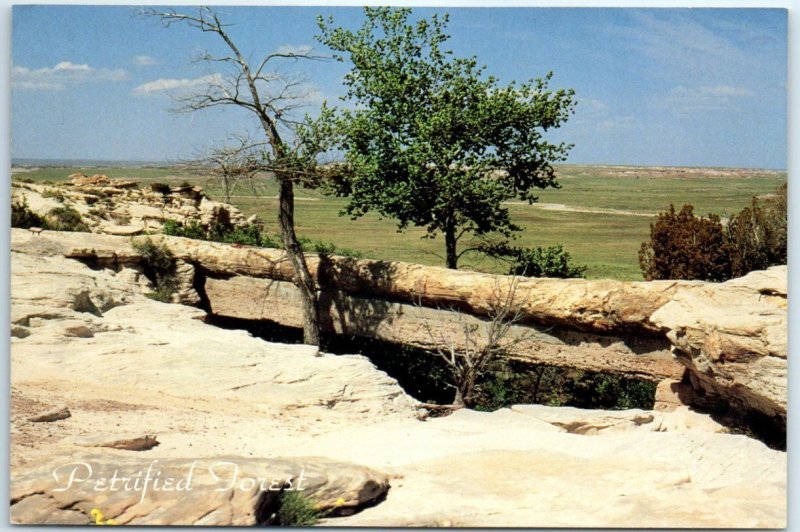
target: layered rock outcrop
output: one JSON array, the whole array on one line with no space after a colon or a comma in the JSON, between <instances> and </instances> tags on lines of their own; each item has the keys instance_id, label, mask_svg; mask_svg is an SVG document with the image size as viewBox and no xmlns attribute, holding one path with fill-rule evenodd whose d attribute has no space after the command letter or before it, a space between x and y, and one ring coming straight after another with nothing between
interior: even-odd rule
<instances>
[{"instance_id":1,"label":"layered rock outcrop","mask_svg":"<svg viewBox=\"0 0 800 532\"><path fill-rule=\"evenodd\" d=\"M245 225L246 221L240 211L234 206L210 200L202 191L202 187L187 185L172 187L165 185L154 188L148 185L140 187L135 182L112 179L99 175L88 177L82 174L73 174L71 182L53 185L13 181L12 186L12 202L25 202L33 212L46 217L53 209L70 208L75 209L92 232L127 236L160 232L165 221L172 220L182 225L198 224L205 228L213 228L217 223L233 227Z\"/></svg>"},{"instance_id":2,"label":"layered rock outcrop","mask_svg":"<svg viewBox=\"0 0 800 532\"><path fill-rule=\"evenodd\" d=\"M166 476L183 477L196 459L198 472L220 460L240 465L240 478L309 477L309 497L320 508L362 509L367 501L379 502L351 516L325 518L323 524L346 526L704 527L784 527L786 523L786 456L749 437L731 434L704 415L679 408L672 412L625 411L611 412L520 405L490 413L461 410L447 417L419 420L418 403L361 356L318 356L310 347L263 342L242 331L221 330L203 322L205 313L197 308L154 302L143 295L149 288L136 267L136 257L127 240L108 236L12 231L12 320L19 333L11 338L11 519L18 523L85 524L93 522L92 509L121 524L262 524L273 508L269 496L247 483L240 489L216 492L218 479L200 473L192 493L156 490L110 493L96 490L86 481L60 492L52 470L78 461L94 466L94 480L119 470L132 477L152 464ZM131 435L155 435L160 445L138 450L84 446L89 440L120 441ZM94 249L100 258L91 266L65 258L60 249L80 250L84 261ZM58 406L68 408L71 416L38 423L29 420ZM99 267L104 260L116 268Z\"/></svg>"},{"instance_id":3,"label":"layered rock outcrop","mask_svg":"<svg viewBox=\"0 0 800 532\"><path fill-rule=\"evenodd\" d=\"M672 345L672 351L678 361L689 370L688 376L694 389L693 403L711 406L722 401L735 409L757 412L770 418L777 418L785 423L787 404L787 332L787 267L775 267L765 271L757 271L740 278L719 284L709 283L681 291L651 316L652 322L664 330Z\"/></svg>"},{"instance_id":4,"label":"layered rock outcrop","mask_svg":"<svg viewBox=\"0 0 800 532\"><path fill-rule=\"evenodd\" d=\"M321 285L322 327L331 332L366 336L428 348L437 342L463 342L463 326L482 326L499 294L506 294L513 282L515 307L523 318L511 333L525 338L511 349L510 356L535 363L596 371L607 371L656 380L683 381L694 390L675 394L678 405L687 397L700 406L758 413L780 427L785 426L787 348L786 267L777 267L724 283L677 281L637 282L537 279L521 279L402 263L319 256L308 256L309 268ZM154 241L165 243L177 259L193 267L182 283L186 288L200 286L211 311L222 316L254 320L268 320L285 326L300 327L300 307L292 280L292 267L280 250L243 247L173 237L153 236ZM120 269L139 263L140 257L127 240L101 235L44 233L38 236L14 231L14 245Z\"/></svg>"}]
</instances>

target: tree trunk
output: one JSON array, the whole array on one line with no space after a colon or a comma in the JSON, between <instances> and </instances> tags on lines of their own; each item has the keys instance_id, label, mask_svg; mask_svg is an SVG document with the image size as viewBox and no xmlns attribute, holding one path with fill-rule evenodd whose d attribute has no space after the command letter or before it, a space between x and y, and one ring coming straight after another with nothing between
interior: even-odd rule
<instances>
[{"instance_id":1,"label":"tree trunk","mask_svg":"<svg viewBox=\"0 0 800 532\"><path fill-rule=\"evenodd\" d=\"M294 283L300 290L303 309L303 343L310 345L320 346L319 310L316 285L310 273L301 247L296 235L294 227L294 199L293 184L289 179L279 178L279 223L282 241L285 250L292 264L295 274Z\"/></svg>"},{"instance_id":2,"label":"tree trunk","mask_svg":"<svg viewBox=\"0 0 800 532\"><path fill-rule=\"evenodd\" d=\"M457 262L458 262L457 249L457 241L455 233L456 229L454 224L448 221L444 231L445 235L446 253L446 267L452 269L458 269Z\"/></svg>"},{"instance_id":3,"label":"tree trunk","mask_svg":"<svg viewBox=\"0 0 800 532\"><path fill-rule=\"evenodd\" d=\"M462 394L460 387L456 387L456 392L455 397L453 401L452 406L460 407L464 407L465 405L464 398Z\"/></svg>"}]
</instances>

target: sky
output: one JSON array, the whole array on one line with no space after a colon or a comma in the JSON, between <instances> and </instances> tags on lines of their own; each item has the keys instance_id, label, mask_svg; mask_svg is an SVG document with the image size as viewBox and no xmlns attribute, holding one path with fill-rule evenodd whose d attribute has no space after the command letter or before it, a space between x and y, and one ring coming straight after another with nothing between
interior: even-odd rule
<instances>
[{"instance_id":1,"label":"sky","mask_svg":"<svg viewBox=\"0 0 800 532\"><path fill-rule=\"evenodd\" d=\"M573 88L578 102L574 114L561 129L547 134L550 139L574 144L567 162L579 164L609 164L786 168L787 86L787 13L781 9L714 9L453 8L413 10L416 18L446 11L450 16L448 47L458 56L473 56L503 83L541 77L552 70L551 88ZM201 53L223 51L216 37L180 25L164 28L157 20L139 15L136 8L103 6L14 6L12 24L12 158L17 159L78 159L172 161L193 159L237 133L258 131L250 114L232 107L176 114L174 96L198 87L222 73L220 66L192 62ZM356 29L364 18L359 7L245 7L223 6L217 10L234 40L253 62L276 50L313 48L320 56L330 53L315 40L317 15L332 15L338 25ZM296 61L284 64L281 71L304 76L307 110L312 114L323 100L337 106L348 64L331 61Z\"/></svg>"}]
</instances>

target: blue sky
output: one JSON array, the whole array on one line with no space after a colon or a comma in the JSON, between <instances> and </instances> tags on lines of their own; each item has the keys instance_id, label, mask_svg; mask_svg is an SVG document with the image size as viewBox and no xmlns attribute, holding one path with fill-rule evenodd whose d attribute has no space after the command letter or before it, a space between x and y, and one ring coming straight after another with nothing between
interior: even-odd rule
<instances>
[{"instance_id":1,"label":"blue sky","mask_svg":"<svg viewBox=\"0 0 800 532\"><path fill-rule=\"evenodd\" d=\"M568 162L620 164L728 166L786 168L786 106L787 18L784 9L707 9L449 8L451 47L458 55L474 55L504 82L521 81L553 71L552 88L575 88L578 104L575 116L551 138L575 143ZM12 58L12 158L175 160L191 158L236 132L257 130L247 113L231 108L186 114L169 112L175 105L170 96L197 85L219 72L213 66L193 64L190 59L205 51L221 51L215 37L180 26L164 29L156 20L138 17L134 8L99 6L16 6L13 13ZM359 8L220 7L221 18L231 23L230 34L254 60L281 47L314 45L317 52L326 53L314 40L317 14L332 14L338 23L355 29L363 18ZM348 65L334 62L303 62L286 65L286 72L301 72L307 80L309 112L324 99L335 103ZM414 9L419 17L444 10Z\"/></svg>"}]
</instances>

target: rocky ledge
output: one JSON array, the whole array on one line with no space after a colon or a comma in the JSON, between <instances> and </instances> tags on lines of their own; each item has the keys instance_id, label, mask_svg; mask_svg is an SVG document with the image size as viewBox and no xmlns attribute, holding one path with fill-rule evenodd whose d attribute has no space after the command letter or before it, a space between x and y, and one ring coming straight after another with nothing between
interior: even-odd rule
<instances>
[{"instance_id":1,"label":"rocky ledge","mask_svg":"<svg viewBox=\"0 0 800 532\"><path fill-rule=\"evenodd\" d=\"M670 412L629 411L609 412L522 405L489 413L462 410L443 418L421 419L419 404L362 356L321 356L308 347L263 342L242 331L222 330L204 323L205 312L196 308L157 302L143 296L149 288L128 245L119 245L114 269L68 259L57 247L71 248L65 234L12 232L12 320L11 519L19 523L84 524L95 521L99 509L104 520L135 524L250 524L270 522L275 499L249 483L227 492L211 492L219 479L198 473L196 489L190 496L178 491L150 490L137 496L93 490L87 482L63 491L52 470L75 462L92 465L95 480L119 470L132 476L157 460L165 477L182 475L196 461L199 472L220 461L238 464L245 478L309 478L309 498L319 509L348 509L328 516L321 523L344 526L710 527L784 527L786 523L786 455L744 435L734 435L707 417L681 406ZM101 235L84 235L83 250L104 248ZM714 322L699 322L683 337L691 337ZM694 358L702 352L686 343Z\"/></svg>"},{"instance_id":2,"label":"rocky ledge","mask_svg":"<svg viewBox=\"0 0 800 532\"><path fill-rule=\"evenodd\" d=\"M635 282L546 279L518 279L514 288L523 322L512 331L523 338L508 355L527 362L594 371L605 371L663 382L665 404L691 404L739 416L744 423L755 415L775 433L785 431L787 387L787 270L784 265L723 283L676 281ZM455 343L463 340L463 324L482 326L494 293L509 289L510 277L391 262L323 256L308 256L309 267L322 286L321 300L323 329L340 334L366 336L430 349L432 341ZM155 235L149 238L168 247L178 262L179 288L174 300L192 304L203 300L215 315L251 320L264 320L290 327L301 326L300 304L296 289L291 283L292 268L282 251ZM22 252L74 258L98 267L127 270L140 267L141 257L127 238L85 233L44 232L38 236L22 230L12 230L12 246ZM434 339L427 331L432 323L440 333Z\"/></svg>"}]
</instances>

